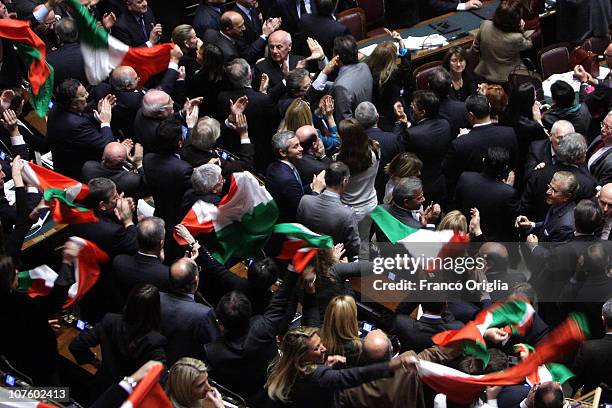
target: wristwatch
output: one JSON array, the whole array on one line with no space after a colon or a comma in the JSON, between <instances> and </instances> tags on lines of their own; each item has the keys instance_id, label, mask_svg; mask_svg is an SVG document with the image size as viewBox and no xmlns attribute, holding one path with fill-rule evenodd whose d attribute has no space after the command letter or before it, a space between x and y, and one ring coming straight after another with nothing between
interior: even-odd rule
<instances>
[{"instance_id":1,"label":"wristwatch","mask_svg":"<svg viewBox=\"0 0 612 408\"><path fill-rule=\"evenodd\" d=\"M124 381L133 389L135 389L138 383L133 377L131 377L127 376L123 378L123 382Z\"/></svg>"}]
</instances>

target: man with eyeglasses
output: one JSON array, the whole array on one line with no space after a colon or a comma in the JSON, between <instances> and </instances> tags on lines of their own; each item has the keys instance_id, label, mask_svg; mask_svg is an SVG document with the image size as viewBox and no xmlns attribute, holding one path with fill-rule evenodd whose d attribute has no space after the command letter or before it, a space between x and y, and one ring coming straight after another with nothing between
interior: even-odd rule
<instances>
[{"instance_id":1,"label":"man with eyeglasses","mask_svg":"<svg viewBox=\"0 0 612 408\"><path fill-rule=\"evenodd\" d=\"M601 125L601 130L600 135L593 140L587 151L587 155L588 159L587 164L589 172L598 180L600 186L612 182L612 155L610 154L612 151L612 109L605 117Z\"/></svg>"},{"instance_id":2,"label":"man with eyeglasses","mask_svg":"<svg viewBox=\"0 0 612 408\"><path fill-rule=\"evenodd\" d=\"M612 228L612 183L608 183L603 186L599 192L597 196L597 203L602 213L604 220L602 231L598 235L601 239L606 240L610 240Z\"/></svg>"}]
</instances>

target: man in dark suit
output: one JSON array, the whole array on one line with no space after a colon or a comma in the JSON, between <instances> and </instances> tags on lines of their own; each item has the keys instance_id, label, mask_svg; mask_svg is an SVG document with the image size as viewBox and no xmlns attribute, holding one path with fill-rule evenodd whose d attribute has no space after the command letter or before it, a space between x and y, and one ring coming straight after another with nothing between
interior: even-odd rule
<instances>
[{"instance_id":1,"label":"man in dark suit","mask_svg":"<svg viewBox=\"0 0 612 408\"><path fill-rule=\"evenodd\" d=\"M387 165L395 156L404 151L404 146L401 132L405 129L399 125L394 128L394 132L386 132L378 128L379 116L378 111L372 102L364 101L359 104L355 110L355 119L365 128L369 139L378 141L381 151L379 170L376 177L375 186L377 193L379 202L382 202L385 192L385 186L389 178L384 170Z\"/></svg>"},{"instance_id":2,"label":"man in dark suit","mask_svg":"<svg viewBox=\"0 0 612 408\"><path fill-rule=\"evenodd\" d=\"M83 84L88 84L88 80L85 73L85 66L79 43L79 34L74 20L68 16L55 23L55 32L58 42L59 47L55 50L48 52L47 57L47 61L54 69L54 82L59 85L66 79L72 78L77 80Z\"/></svg>"},{"instance_id":3,"label":"man in dark suit","mask_svg":"<svg viewBox=\"0 0 612 408\"><path fill-rule=\"evenodd\" d=\"M340 200L341 194L345 191L350 175L348 167L343 162L335 162L330 164L325 174L326 190L318 196L304 195L300 201L297 211L296 220L315 232L331 236L335 243L343 243L348 258L352 260L359 255L360 241L354 210L348 206L344 206Z\"/></svg>"},{"instance_id":4,"label":"man in dark suit","mask_svg":"<svg viewBox=\"0 0 612 408\"><path fill-rule=\"evenodd\" d=\"M610 154L612 151L612 109L606 116L602 123L601 132L599 136L593 140L587 151L587 164L589 172L597 179L599 185L603 185L612 182L612 155Z\"/></svg>"},{"instance_id":5,"label":"man in dark suit","mask_svg":"<svg viewBox=\"0 0 612 408\"><path fill-rule=\"evenodd\" d=\"M300 28L299 23L300 18L306 14L316 14L316 4L315 0L275 0L273 3L268 14L272 17L278 17L282 19L282 30L289 32L293 37L297 34Z\"/></svg>"},{"instance_id":6,"label":"man in dark suit","mask_svg":"<svg viewBox=\"0 0 612 408\"><path fill-rule=\"evenodd\" d=\"M405 314L397 314L395 318L394 329L400 341L402 347L401 351L413 350L415 352L420 352L435 345L432 340L432 336L440 332L448 330L457 330L462 328L463 324L455 319L451 312L448 311L446 302L441 302L437 303L420 303L424 314L417 320Z\"/></svg>"},{"instance_id":7,"label":"man in dark suit","mask_svg":"<svg viewBox=\"0 0 612 408\"><path fill-rule=\"evenodd\" d=\"M134 147L134 153L129 155L125 144L117 142L111 142L105 147L101 162L93 161L89 161L84 164L82 171L83 179L87 182L93 178L104 177L113 181L116 185L119 192L124 193L128 197L138 199L146 196L147 190L142 164L143 158L143 149L141 145L137 143ZM126 168L126 164L130 169Z\"/></svg>"},{"instance_id":8,"label":"man in dark suit","mask_svg":"<svg viewBox=\"0 0 612 408\"><path fill-rule=\"evenodd\" d=\"M178 157L178 152L183 144L181 125L170 118L159 125L157 132L158 153L147 153L144 158L143 165L149 186L155 202L155 215L163 219L166 224L166 242L170 241L173 229L181 220L181 204L183 195L191 186L191 176L193 169L191 165Z\"/></svg>"},{"instance_id":9,"label":"man in dark suit","mask_svg":"<svg viewBox=\"0 0 612 408\"><path fill-rule=\"evenodd\" d=\"M56 105L49 115L47 123L47 135L53 156L54 170L76 180L81 180L81 170L85 162L89 160L100 161L105 145L115 140L110 126L112 115L111 111L112 107L110 95L98 102L98 115L97 120L91 115L83 114L87 104L88 94L84 86L74 79L68 79L59 85L56 94ZM97 121L101 122L99 131Z\"/></svg>"},{"instance_id":10,"label":"man in dark suit","mask_svg":"<svg viewBox=\"0 0 612 408\"><path fill-rule=\"evenodd\" d=\"M525 186L521 200L521 205L520 209L521 213L536 219L542 219L548 210L548 208L545 204L545 197L548 186L548 182L554 173L558 171L567 171L573 173L578 181L578 189L575 194L574 200L589 199L595 195L597 182L586 170L583 166L585 160L586 142L583 136L577 133L571 133L564 136L559 143L556 149L556 163L548 165L532 173Z\"/></svg>"},{"instance_id":11,"label":"man in dark suit","mask_svg":"<svg viewBox=\"0 0 612 408\"><path fill-rule=\"evenodd\" d=\"M552 107L543 115L542 122L545 127L550 130L554 122L562 119L571 122L574 127L576 132L587 136L591 117L588 108L584 103L575 104L575 92L570 84L559 80L551 85L551 91L553 103Z\"/></svg>"},{"instance_id":12,"label":"man in dark suit","mask_svg":"<svg viewBox=\"0 0 612 408\"><path fill-rule=\"evenodd\" d=\"M162 34L162 26L159 24L155 24L155 19L153 13L149 7L146 0L126 0L127 12L121 14L117 19L111 30L111 34L119 40L132 47L151 46L157 44Z\"/></svg>"},{"instance_id":13,"label":"man in dark suit","mask_svg":"<svg viewBox=\"0 0 612 408\"><path fill-rule=\"evenodd\" d=\"M526 238L528 243L547 242L563 242L568 240L575 231L574 210L576 206L574 198L578 189L578 182L576 177L573 173L566 171L557 171L548 184L548 188L546 192L546 204L550 207L546 214L544 220L536 223L531 221L524 215L519 215L516 221L516 225L521 228L526 229L530 235Z\"/></svg>"},{"instance_id":14,"label":"man in dark suit","mask_svg":"<svg viewBox=\"0 0 612 408\"><path fill-rule=\"evenodd\" d=\"M280 26L280 21L273 19L266 20L261 28L262 32L252 43L245 39L245 34L246 28L244 19L241 14L235 11L226 11L221 15L219 25L220 31L209 29L206 31L203 38L204 42L217 45L222 51L224 56L224 61L227 63L237 58L243 58L253 65L259 58L263 57L268 36Z\"/></svg>"},{"instance_id":15,"label":"man in dark suit","mask_svg":"<svg viewBox=\"0 0 612 408\"><path fill-rule=\"evenodd\" d=\"M511 272L508 270L509 264L509 256L508 249L502 243L494 242L486 242L478 249L478 255L485 259L485 271L487 282L493 282L498 281L508 285L509 290L498 289L489 293L492 301L497 302L507 297L510 290L518 284L526 282L526 278L524 274L520 272Z\"/></svg>"},{"instance_id":16,"label":"man in dark suit","mask_svg":"<svg viewBox=\"0 0 612 408\"><path fill-rule=\"evenodd\" d=\"M233 6L228 9L238 13L243 17L244 23L246 28L243 35L243 39L250 43L254 42L262 33L263 17L259 9L257 0L237 0Z\"/></svg>"},{"instance_id":17,"label":"man in dark suit","mask_svg":"<svg viewBox=\"0 0 612 408\"><path fill-rule=\"evenodd\" d=\"M302 13L298 23L298 32L296 35L296 50L303 55L308 54L307 38L313 38L321 45L328 59L332 59L334 52L334 42L337 37L345 36L350 34L348 28L335 20L333 16L337 4L337 0L316 0L316 14ZM291 30L286 30L291 33Z\"/></svg>"},{"instance_id":18,"label":"man in dark suit","mask_svg":"<svg viewBox=\"0 0 612 408\"><path fill-rule=\"evenodd\" d=\"M310 125L306 125L299 128L295 133L303 150L302 158L296 161L295 165L300 175L303 186L312 182L314 176L318 175L323 171L327 169L332 162L330 158L326 156L325 149L322 141L318 136L316 128Z\"/></svg>"},{"instance_id":19,"label":"man in dark suit","mask_svg":"<svg viewBox=\"0 0 612 408\"><path fill-rule=\"evenodd\" d=\"M450 146L452 139L450 126L447 120L439 117L439 100L433 91L416 90L413 94L413 100L411 104L415 125L407 129L404 138L405 149L417 155L423 163L422 176L425 197L435 202L447 204L446 182L442 169L442 162Z\"/></svg>"},{"instance_id":20,"label":"man in dark suit","mask_svg":"<svg viewBox=\"0 0 612 408\"><path fill-rule=\"evenodd\" d=\"M252 78L251 68L245 59L235 59L226 68L226 75L233 87L232 90L221 92L218 96L217 102L219 114L217 118L220 122L229 116L230 112L231 101L235 102L245 95L248 102L244 111L248 124L249 136L255 147L255 167L256 171L263 173L268 165L273 159L270 143L271 136L275 133L280 119L275 104L270 97L251 88ZM229 151L238 151L239 149L232 131L231 135L222 134L222 143Z\"/></svg>"},{"instance_id":21,"label":"man in dark suit","mask_svg":"<svg viewBox=\"0 0 612 408\"><path fill-rule=\"evenodd\" d=\"M266 187L273 197L279 209L279 217L278 222L294 222L296 217L297 208L303 195L313 193L321 193L324 188L323 174L319 174L310 185L303 186L298 170L295 166L295 162L302 158L303 150L294 132L288 131L283 131L275 134L272 139L272 146L277 159L268 166L266 173L267 182Z\"/></svg>"},{"instance_id":22,"label":"man in dark suit","mask_svg":"<svg viewBox=\"0 0 612 408\"><path fill-rule=\"evenodd\" d=\"M459 11L463 11L480 8L482 4L480 0L469 0L465 2L458 0L420 0L419 3L420 15L420 19L424 20L439 16L443 14Z\"/></svg>"},{"instance_id":23,"label":"man in dark suit","mask_svg":"<svg viewBox=\"0 0 612 408\"><path fill-rule=\"evenodd\" d=\"M483 171L479 173L473 172L464 172L460 177L455 192L455 206L465 215L470 214L472 208L477 208L480 214L481 228L489 241L506 242L511 242L517 239L514 223L519 211L519 193L508 180L509 166L509 154L506 148L494 146L489 148L484 159Z\"/></svg>"},{"instance_id":24,"label":"man in dark suit","mask_svg":"<svg viewBox=\"0 0 612 408\"><path fill-rule=\"evenodd\" d=\"M204 38L205 32L209 29L220 31L219 21L224 9L225 0L203 0L196 9L192 25L196 32L197 38Z\"/></svg>"},{"instance_id":25,"label":"man in dark suit","mask_svg":"<svg viewBox=\"0 0 612 408\"><path fill-rule=\"evenodd\" d=\"M258 90L261 80L261 75L265 73L268 77L270 91L285 79L286 75L297 67L299 62L305 58L302 56L291 54L292 46L292 39L289 33L281 30L277 30L268 37L268 57L258 61L254 68L253 81L254 88ZM306 64L302 63L300 66Z\"/></svg>"},{"instance_id":26,"label":"man in dark suit","mask_svg":"<svg viewBox=\"0 0 612 408\"><path fill-rule=\"evenodd\" d=\"M439 116L449 122L451 129L451 135L453 139L457 137L461 128L468 128L470 125L467 118L467 111L464 102L458 101L449 97L450 88L452 83L450 73L444 67L438 67L431 74L428 81L429 89L435 93L439 100Z\"/></svg>"},{"instance_id":27,"label":"man in dark suit","mask_svg":"<svg viewBox=\"0 0 612 408\"><path fill-rule=\"evenodd\" d=\"M547 164L555 164L557 161L556 152L559 142L563 136L575 132L573 125L569 122L565 120L560 120L555 122L552 126L547 140L539 140L533 141L530 145L525 168L525 180L528 180L533 171Z\"/></svg>"},{"instance_id":28,"label":"man in dark suit","mask_svg":"<svg viewBox=\"0 0 612 408\"><path fill-rule=\"evenodd\" d=\"M595 232L597 236L604 240L609 240L612 235L611 233L612 229L612 182L607 184L603 185L596 198L597 203L603 215L603 223L602 230Z\"/></svg>"},{"instance_id":29,"label":"man in dark suit","mask_svg":"<svg viewBox=\"0 0 612 408\"><path fill-rule=\"evenodd\" d=\"M608 300L602 307L602 318L606 333L602 339L588 340L582 343L576 355L572 369L576 376L572 381L574 388L584 384L584 392L587 392L597 387L603 382L607 384L612 384L612 371L609 369L612 363L612 300ZM603 391L602 400L609 402L612 397L610 390Z\"/></svg>"},{"instance_id":30,"label":"man in dark suit","mask_svg":"<svg viewBox=\"0 0 612 408\"><path fill-rule=\"evenodd\" d=\"M449 194L454 194L455 185L461 173L465 171L481 172L482 168L482 160L489 147L494 146L506 147L510 154L510 168L514 166L518 149L517 139L514 130L510 127L495 125L490 122L490 106L486 96L478 94L469 97L466 101L466 107L468 111L468 118L473 127L471 131L452 141L451 146L442 165L446 178Z\"/></svg>"},{"instance_id":31,"label":"man in dark suit","mask_svg":"<svg viewBox=\"0 0 612 408\"><path fill-rule=\"evenodd\" d=\"M162 219L155 217L148 217L143 219L138 223L137 232L138 252L133 255L122 254L115 257L111 266L125 300L131 289L138 284L154 284L160 291L169 289L170 272L168 266L163 264L164 256L163 249L164 245L165 225Z\"/></svg>"},{"instance_id":32,"label":"man in dark suit","mask_svg":"<svg viewBox=\"0 0 612 408\"><path fill-rule=\"evenodd\" d=\"M171 288L169 292L160 294L161 312L161 331L167 338L166 355L168 360L168 364L172 364L183 357L201 357L204 345L217 339L220 334L213 310L209 307L196 301L194 295L196 294L199 282L198 266L195 261L189 258L182 258L173 263L170 269L170 280Z\"/></svg>"}]
</instances>

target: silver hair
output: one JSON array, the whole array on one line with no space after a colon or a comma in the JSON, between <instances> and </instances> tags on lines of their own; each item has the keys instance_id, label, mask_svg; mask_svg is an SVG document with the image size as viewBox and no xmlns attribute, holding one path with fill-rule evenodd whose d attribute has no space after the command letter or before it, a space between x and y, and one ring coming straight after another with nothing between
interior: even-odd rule
<instances>
[{"instance_id":1,"label":"silver hair","mask_svg":"<svg viewBox=\"0 0 612 408\"><path fill-rule=\"evenodd\" d=\"M197 148L201 150L210 150L214 148L217 141L220 136L220 124L216 119L206 116L198 121L191 134L191 143Z\"/></svg>"},{"instance_id":2,"label":"silver hair","mask_svg":"<svg viewBox=\"0 0 612 408\"><path fill-rule=\"evenodd\" d=\"M602 317L603 317L606 328L612 328L612 298L608 300L607 300L602 307Z\"/></svg>"},{"instance_id":3,"label":"silver hair","mask_svg":"<svg viewBox=\"0 0 612 408\"><path fill-rule=\"evenodd\" d=\"M166 104L158 103L147 103L146 100L147 100L146 95L143 99L142 106L142 112L143 116L148 117L158 117L160 113L164 111ZM156 90L151 90L148 92L154 91Z\"/></svg>"},{"instance_id":4,"label":"silver hair","mask_svg":"<svg viewBox=\"0 0 612 408\"><path fill-rule=\"evenodd\" d=\"M572 123L566 120L556 120L558 121L554 122L551 128L550 132L562 136L570 133L574 133L575 129Z\"/></svg>"},{"instance_id":5,"label":"silver hair","mask_svg":"<svg viewBox=\"0 0 612 408\"><path fill-rule=\"evenodd\" d=\"M415 198L418 190L422 190L422 182L419 178L415 177L404 177L406 178L401 178L393 190L392 197L394 202L398 204L402 204L406 199L410 200Z\"/></svg>"},{"instance_id":6,"label":"silver hair","mask_svg":"<svg viewBox=\"0 0 612 408\"><path fill-rule=\"evenodd\" d=\"M292 131L281 131L273 135L271 142L273 150L276 154L279 150L285 152L289 149L289 140L295 137L295 133Z\"/></svg>"},{"instance_id":7,"label":"silver hair","mask_svg":"<svg viewBox=\"0 0 612 408\"><path fill-rule=\"evenodd\" d=\"M191 181L195 192L202 194L209 193L213 188L219 181L219 177L221 174L221 169L218 165L208 163L195 168L191 177Z\"/></svg>"},{"instance_id":8,"label":"silver hair","mask_svg":"<svg viewBox=\"0 0 612 408\"><path fill-rule=\"evenodd\" d=\"M558 171L553 175L552 179L562 183L562 192L568 196L573 197L575 196L579 186L578 180L574 174L568 171Z\"/></svg>"},{"instance_id":9,"label":"silver hair","mask_svg":"<svg viewBox=\"0 0 612 408\"><path fill-rule=\"evenodd\" d=\"M585 138L580 133L571 133L564 135L560 140L556 152L557 159L561 162L568 164L579 165L583 163L586 157L587 145Z\"/></svg>"},{"instance_id":10,"label":"silver hair","mask_svg":"<svg viewBox=\"0 0 612 408\"><path fill-rule=\"evenodd\" d=\"M375 105L368 101L360 102L355 111L355 118L366 130L376 125L379 115L375 106Z\"/></svg>"},{"instance_id":11,"label":"silver hair","mask_svg":"<svg viewBox=\"0 0 612 408\"><path fill-rule=\"evenodd\" d=\"M226 68L226 74L229 80L234 87L246 87L250 86L251 82L251 67L245 59L240 58L236 58L229 63Z\"/></svg>"}]
</instances>

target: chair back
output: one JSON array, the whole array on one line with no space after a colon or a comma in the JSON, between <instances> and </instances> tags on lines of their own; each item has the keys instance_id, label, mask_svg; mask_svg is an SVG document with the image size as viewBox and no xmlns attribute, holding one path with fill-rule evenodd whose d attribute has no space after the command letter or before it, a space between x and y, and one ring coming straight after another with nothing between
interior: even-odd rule
<instances>
[{"instance_id":1,"label":"chair back","mask_svg":"<svg viewBox=\"0 0 612 408\"><path fill-rule=\"evenodd\" d=\"M361 8L357 7L355 8L351 8L338 13L336 17L338 22L347 27L353 36L358 42L366 37L366 16L364 10Z\"/></svg>"},{"instance_id":2,"label":"chair back","mask_svg":"<svg viewBox=\"0 0 612 408\"><path fill-rule=\"evenodd\" d=\"M416 68L413 73L413 78L416 90L424 90L429 89L428 81L429 77L436 68L442 65L442 61L433 61L424 64Z\"/></svg>"},{"instance_id":3,"label":"chair back","mask_svg":"<svg viewBox=\"0 0 612 408\"><path fill-rule=\"evenodd\" d=\"M569 44L565 43L559 43L557 44L553 44L540 50L537 57L540 70L543 79L548 79L551 75L563 73L570 71L574 67L570 67L570 62Z\"/></svg>"}]
</instances>

